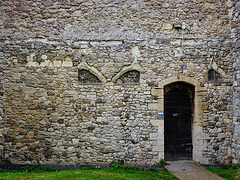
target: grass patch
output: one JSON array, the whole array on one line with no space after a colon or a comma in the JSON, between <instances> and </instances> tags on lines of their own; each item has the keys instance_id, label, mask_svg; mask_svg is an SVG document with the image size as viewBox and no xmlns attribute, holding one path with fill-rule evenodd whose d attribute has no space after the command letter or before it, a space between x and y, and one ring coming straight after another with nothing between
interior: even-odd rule
<instances>
[{"instance_id":1,"label":"grass patch","mask_svg":"<svg viewBox=\"0 0 240 180\"><path fill-rule=\"evenodd\" d=\"M168 163L161 158L160 161L154 163L154 166L161 168L164 168L165 170L165 166L170 164L168 164Z\"/></svg>"},{"instance_id":2,"label":"grass patch","mask_svg":"<svg viewBox=\"0 0 240 180\"><path fill-rule=\"evenodd\" d=\"M206 169L215 174L227 180L240 180L240 165L237 166L229 167L216 168L212 167L205 167Z\"/></svg>"},{"instance_id":3,"label":"grass patch","mask_svg":"<svg viewBox=\"0 0 240 180\"><path fill-rule=\"evenodd\" d=\"M56 180L86 180L92 179L97 180L131 180L150 180L159 179L172 180L177 179L175 176L168 172L162 171L140 170L130 169L90 169L82 168L84 169L76 170L66 170L51 172L33 172L11 171L7 171L9 172L4 171L0 172L0 179L12 179L10 180L17 179L22 179L27 180L32 179L36 180L41 179Z\"/></svg>"}]
</instances>

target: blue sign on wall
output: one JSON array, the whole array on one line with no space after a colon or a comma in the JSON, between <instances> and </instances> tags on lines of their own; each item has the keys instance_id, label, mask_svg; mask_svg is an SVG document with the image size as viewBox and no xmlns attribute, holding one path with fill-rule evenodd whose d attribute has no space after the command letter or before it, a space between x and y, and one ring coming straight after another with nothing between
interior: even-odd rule
<instances>
[{"instance_id":1,"label":"blue sign on wall","mask_svg":"<svg viewBox=\"0 0 240 180\"><path fill-rule=\"evenodd\" d=\"M163 117L163 112L161 111L158 112L158 117L161 118Z\"/></svg>"}]
</instances>

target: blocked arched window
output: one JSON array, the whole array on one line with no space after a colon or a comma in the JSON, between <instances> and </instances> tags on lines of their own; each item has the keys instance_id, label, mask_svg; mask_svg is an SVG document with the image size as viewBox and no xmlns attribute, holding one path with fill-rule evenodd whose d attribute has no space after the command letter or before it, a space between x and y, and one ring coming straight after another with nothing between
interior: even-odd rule
<instances>
[{"instance_id":1,"label":"blocked arched window","mask_svg":"<svg viewBox=\"0 0 240 180\"><path fill-rule=\"evenodd\" d=\"M216 71L212 69L208 71L208 81L215 81L216 79Z\"/></svg>"},{"instance_id":2,"label":"blocked arched window","mask_svg":"<svg viewBox=\"0 0 240 180\"><path fill-rule=\"evenodd\" d=\"M87 70L83 69L79 69L78 72L78 81L82 83L102 83L97 76L96 76Z\"/></svg>"},{"instance_id":3,"label":"blocked arched window","mask_svg":"<svg viewBox=\"0 0 240 180\"><path fill-rule=\"evenodd\" d=\"M130 70L132 71L128 71L123 74L117 81L119 83L139 83L140 77L140 72L136 70Z\"/></svg>"}]
</instances>

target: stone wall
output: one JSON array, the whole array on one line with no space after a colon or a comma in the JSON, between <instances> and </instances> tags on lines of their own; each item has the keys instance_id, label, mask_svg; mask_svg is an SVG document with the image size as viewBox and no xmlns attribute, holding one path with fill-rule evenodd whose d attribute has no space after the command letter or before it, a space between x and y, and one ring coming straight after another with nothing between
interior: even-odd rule
<instances>
[{"instance_id":1,"label":"stone wall","mask_svg":"<svg viewBox=\"0 0 240 180\"><path fill-rule=\"evenodd\" d=\"M196 110L200 118L198 130L199 144L202 148L197 152L198 156L194 160L207 164L230 164L232 159L231 148L231 141L233 129L233 95L232 91L233 69L231 58L231 34L229 14L231 9L231 3L217 0L207 1L184 1L180 0L170 1L113 1L109 0L101 1L83 1L63 2L47 0L45 1L1 1L1 38L2 58L6 65L3 70L4 74L3 86L4 90L3 102L4 106L4 116L1 122L1 137L5 139L1 146L3 158L15 164L34 164L38 161L44 164L106 164L118 159L123 159L130 164L150 164L164 157L163 146L163 132L159 132L164 123L157 124L153 123L157 118L158 112L163 105L158 95L154 94L154 89L160 87L162 81L168 78L181 76L193 78L206 92L197 92L201 95L200 104ZM130 71L140 71L140 79L129 83L124 83L123 75ZM88 82L79 77L79 72L82 68L94 75ZM212 68L218 75L218 79L214 81L208 81L208 72Z\"/></svg>"},{"instance_id":2,"label":"stone wall","mask_svg":"<svg viewBox=\"0 0 240 180\"><path fill-rule=\"evenodd\" d=\"M4 76L3 70L4 66L3 58L3 54L4 53L0 52L0 57L1 55L0 60L0 121L3 121L4 115L4 107L3 102L4 90L3 86ZM0 157L2 157L3 150L3 146L4 140L2 133L4 131L2 131L4 127L2 124L0 127L1 131L0 129Z\"/></svg>"},{"instance_id":3,"label":"stone wall","mask_svg":"<svg viewBox=\"0 0 240 180\"><path fill-rule=\"evenodd\" d=\"M233 59L234 65L233 63L234 73L234 127L233 144L232 142L233 150L233 163L238 164L236 163L240 163L240 105L240 95L239 97L240 91L240 68L239 70L240 64L240 36L239 38L240 30L240 1L238 0L234 0L236 1L232 1L233 8L232 25L232 29L233 49Z\"/></svg>"}]
</instances>

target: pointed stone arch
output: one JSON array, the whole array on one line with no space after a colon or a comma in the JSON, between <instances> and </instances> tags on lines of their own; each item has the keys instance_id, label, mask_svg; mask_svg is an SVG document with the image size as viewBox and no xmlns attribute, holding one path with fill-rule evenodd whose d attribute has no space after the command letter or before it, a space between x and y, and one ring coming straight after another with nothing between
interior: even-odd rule
<instances>
[{"instance_id":1,"label":"pointed stone arch","mask_svg":"<svg viewBox=\"0 0 240 180\"><path fill-rule=\"evenodd\" d=\"M227 76L226 75L225 73L222 69L218 67L214 59L212 58L208 66L208 70L211 71L209 70L213 70L223 77Z\"/></svg>"},{"instance_id":2,"label":"pointed stone arch","mask_svg":"<svg viewBox=\"0 0 240 180\"><path fill-rule=\"evenodd\" d=\"M141 67L139 63L134 61L130 66L125 67L112 78L112 82L115 83L121 76L130 71L136 71L140 72L141 71Z\"/></svg>"},{"instance_id":3,"label":"pointed stone arch","mask_svg":"<svg viewBox=\"0 0 240 180\"><path fill-rule=\"evenodd\" d=\"M201 83L195 79L191 77L187 77L182 75L177 75L179 76L174 76L163 80L159 82L159 86L151 90L152 95L157 96L158 100L158 103L156 103L148 104L148 108L153 110L157 110L159 114L164 112L164 87L170 84L177 82L183 82L190 85L194 86L194 102L193 113L192 136L192 141L193 149L192 160L200 162L204 164L208 164L208 159L203 157L203 151L204 147L203 145L204 139L208 139L208 135L207 134L203 132L202 123L203 111L208 108L208 106L206 102L202 102L202 100L203 96L207 94L207 88L205 87L201 87ZM151 121L151 122L153 126L157 126L159 132L155 133L151 133L150 136L153 141L156 141L157 146L154 146L153 150L158 152L158 157L152 161L157 161L161 159L161 158L164 159L164 116L162 117L160 116L156 118L157 119Z\"/></svg>"},{"instance_id":4,"label":"pointed stone arch","mask_svg":"<svg viewBox=\"0 0 240 180\"><path fill-rule=\"evenodd\" d=\"M99 79L102 83L106 83L107 81L105 77L100 73L102 72L100 72L95 68L90 66L85 62L81 62L78 66L78 70L86 70L88 71Z\"/></svg>"}]
</instances>

